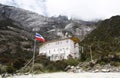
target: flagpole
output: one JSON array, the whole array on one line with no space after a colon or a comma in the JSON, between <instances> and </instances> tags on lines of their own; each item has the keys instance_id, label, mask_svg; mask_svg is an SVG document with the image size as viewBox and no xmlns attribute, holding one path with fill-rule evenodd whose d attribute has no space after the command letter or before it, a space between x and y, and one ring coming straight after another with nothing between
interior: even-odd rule
<instances>
[{"instance_id":1,"label":"flagpole","mask_svg":"<svg viewBox=\"0 0 120 78\"><path fill-rule=\"evenodd\" d=\"M32 60L33 58L32 65L32 76L33 78L34 69L34 65L35 55L36 43L36 39L34 39L34 47L33 52L33 56Z\"/></svg>"},{"instance_id":2,"label":"flagpole","mask_svg":"<svg viewBox=\"0 0 120 78\"><path fill-rule=\"evenodd\" d=\"M32 65L32 76L33 78L34 70L34 65L35 61L34 63L35 57L36 45L36 40L38 40L44 42L45 42L45 40L40 34L36 33L34 41L34 47L33 52L33 56L32 60L33 58Z\"/></svg>"}]
</instances>

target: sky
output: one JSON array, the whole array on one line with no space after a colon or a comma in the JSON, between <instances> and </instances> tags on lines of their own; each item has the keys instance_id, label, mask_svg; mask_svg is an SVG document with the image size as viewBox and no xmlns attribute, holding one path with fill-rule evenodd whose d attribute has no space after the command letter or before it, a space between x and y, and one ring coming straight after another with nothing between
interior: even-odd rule
<instances>
[{"instance_id":1,"label":"sky","mask_svg":"<svg viewBox=\"0 0 120 78\"><path fill-rule=\"evenodd\" d=\"M120 15L120 0L0 0L0 3L14 6L28 10L38 13L42 15L50 17L53 16L57 16L62 15L70 17L68 18L80 19L88 21L102 19L106 19L116 15Z\"/></svg>"}]
</instances>

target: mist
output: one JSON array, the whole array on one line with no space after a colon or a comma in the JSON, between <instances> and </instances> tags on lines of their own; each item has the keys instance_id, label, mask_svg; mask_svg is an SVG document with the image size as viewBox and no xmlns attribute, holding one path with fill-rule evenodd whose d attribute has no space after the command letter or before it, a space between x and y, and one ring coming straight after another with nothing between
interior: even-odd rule
<instances>
[{"instance_id":1,"label":"mist","mask_svg":"<svg viewBox=\"0 0 120 78\"><path fill-rule=\"evenodd\" d=\"M14 6L28 10L38 13L42 15L50 17L53 16L57 16L61 15L68 16L68 18L72 18L86 20L86 21L99 19L103 19L110 18L112 16L116 15L120 15L120 9L119 9L120 7L119 2L120 4L120 0L0 0L0 3Z\"/></svg>"}]
</instances>

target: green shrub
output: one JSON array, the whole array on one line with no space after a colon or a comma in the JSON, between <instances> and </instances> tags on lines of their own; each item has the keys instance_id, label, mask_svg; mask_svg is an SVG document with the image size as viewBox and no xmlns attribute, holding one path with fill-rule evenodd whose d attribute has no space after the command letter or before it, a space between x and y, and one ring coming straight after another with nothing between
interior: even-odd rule
<instances>
[{"instance_id":1,"label":"green shrub","mask_svg":"<svg viewBox=\"0 0 120 78\"><path fill-rule=\"evenodd\" d=\"M67 65L75 66L79 64L79 60L77 59L68 59L70 60L66 60Z\"/></svg>"},{"instance_id":2,"label":"green shrub","mask_svg":"<svg viewBox=\"0 0 120 78\"><path fill-rule=\"evenodd\" d=\"M100 65L105 65L106 64L103 60L102 62L101 60Z\"/></svg>"},{"instance_id":3,"label":"green shrub","mask_svg":"<svg viewBox=\"0 0 120 78\"><path fill-rule=\"evenodd\" d=\"M120 62L116 62L112 61L109 63L113 66L120 66Z\"/></svg>"},{"instance_id":4,"label":"green shrub","mask_svg":"<svg viewBox=\"0 0 120 78\"><path fill-rule=\"evenodd\" d=\"M55 67L53 63L50 63L50 64L46 66L46 70L50 71L48 72L53 72L57 71L56 66Z\"/></svg>"},{"instance_id":5,"label":"green shrub","mask_svg":"<svg viewBox=\"0 0 120 78\"><path fill-rule=\"evenodd\" d=\"M16 71L14 67L12 66L7 66L6 71L8 72L6 73L11 73L11 74L15 72Z\"/></svg>"},{"instance_id":6,"label":"green shrub","mask_svg":"<svg viewBox=\"0 0 120 78\"><path fill-rule=\"evenodd\" d=\"M6 71L6 66L0 64L0 74L7 72Z\"/></svg>"},{"instance_id":7,"label":"green shrub","mask_svg":"<svg viewBox=\"0 0 120 78\"><path fill-rule=\"evenodd\" d=\"M54 65L58 71L63 71L65 69L68 64L63 60L61 61L56 61L54 64Z\"/></svg>"},{"instance_id":8,"label":"green shrub","mask_svg":"<svg viewBox=\"0 0 120 78\"><path fill-rule=\"evenodd\" d=\"M37 73L37 74L45 71L43 65L38 63L35 63L34 66L35 73Z\"/></svg>"},{"instance_id":9,"label":"green shrub","mask_svg":"<svg viewBox=\"0 0 120 78\"><path fill-rule=\"evenodd\" d=\"M19 69L24 66L25 60L23 59L16 59L14 63L13 62L13 67L17 69Z\"/></svg>"},{"instance_id":10,"label":"green shrub","mask_svg":"<svg viewBox=\"0 0 120 78\"><path fill-rule=\"evenodd\" d=\"M30 72L31 68L32 67L28 66L26 67L21 69L16 72L22 73L26 73Z\"/></svg>"}]
</instances>

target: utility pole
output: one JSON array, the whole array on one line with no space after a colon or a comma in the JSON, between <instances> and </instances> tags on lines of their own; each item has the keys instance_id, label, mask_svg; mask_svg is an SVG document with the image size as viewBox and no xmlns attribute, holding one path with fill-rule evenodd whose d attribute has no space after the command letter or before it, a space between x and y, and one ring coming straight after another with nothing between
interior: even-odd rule
<instances>
[{"instance_id":1,"label":"utility pole","mask_svg":"<svg viewBox=\"0 0 120 78\"><path fill-rule=\"evenodd\" d=\"M91 46L90 44L89 49L90 47L90 51L91 63L93 60L92 51Z\"/></svg>"},{"instance_id":2,"label":"utility pole","mask_svg":"<svg viewBox=\"0 0 120 78\"><path fill-rule=\"evenodd\" d=\"M84 48L83 50L84 47L82 45L81 49L83 54L84 50L83 52Z\"/></svg>"}]
</instances>

